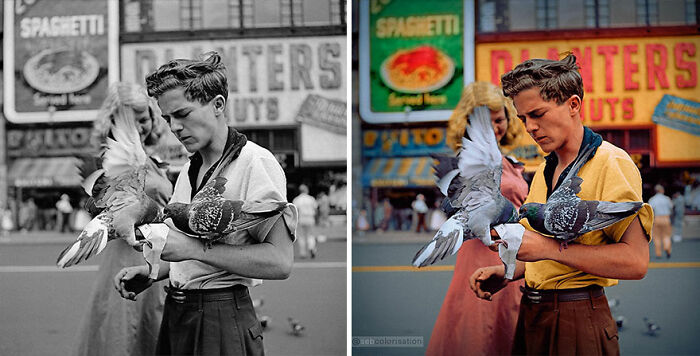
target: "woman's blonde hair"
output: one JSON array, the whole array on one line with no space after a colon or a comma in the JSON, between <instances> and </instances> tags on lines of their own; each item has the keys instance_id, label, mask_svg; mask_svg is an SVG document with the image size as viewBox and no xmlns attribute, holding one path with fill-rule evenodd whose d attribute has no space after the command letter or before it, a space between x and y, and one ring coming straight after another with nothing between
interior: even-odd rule
<instances>
[{"instance_id":1,"label":"woman's blonde hair","mask_svg":"<svg viewBox=\"0 0 700 356\"><path fill-rule=\"evenodd\" d=\"M508 124L506 133L499 143L500 146L508 145L514 142L521 132L521 126L517 121L517 113L512 103L512 100L504 96L501 89L489 82L479 81L468 84L464 88L460 100L448 120L447 135L446 139L448 144L454 151L461 147L462 138L464 135L469 115L473 112L474 108L480 106L487 106L490 110L495 111L505 108L505 112Z\"/></svg>"},{"instance_id":2,"label":"woman's blonde hair","mask_svg":"<svg viewBox=\"0 0 700 356\"><path fill-rule=\"evenodd\" d=\"M127 114L134 119L133 111L142 112L147 109L152 122L152 127L151 131L144 141L144 145L149 146L155 146L167 129L167 125L161 115L161 112L155 100L149 97L144 88L138 85L127 82L117 82L110 87L107 95L99 111L93 126L93 136L97 136L98 142L103 143L109 135L114 124L113 120L113 116L119 109L129 108L133 109Z\"/></svg>"}]
</instances>

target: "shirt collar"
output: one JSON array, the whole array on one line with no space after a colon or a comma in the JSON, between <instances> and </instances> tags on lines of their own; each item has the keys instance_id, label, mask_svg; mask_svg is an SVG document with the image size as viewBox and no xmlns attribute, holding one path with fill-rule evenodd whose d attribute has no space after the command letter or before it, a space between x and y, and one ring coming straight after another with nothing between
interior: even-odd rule
<instances>
[{"instance_id":1,"label":"shirt collar","mask_svg":"<svg viewBox=\"0 0 700 356\"><path fill-rule=\"evenodd\" d=\"M571 168L573 162L563 170L557 180L557 184L552 188L551 183L552 185L554 171L558 163L558 158L555 152L553 152L546 156L545 157L545 167L544 171L545 181L547 185L547 197L562 183L561 180L567 175ZM588 127L584 126L584 133L581 145L579 149L578 154L589 147L593 147L596 148L595 152L586 160L586 162L592 158L597 152L597 148L602 144L602 137L598 134L594 132Z\"/></svg>"}]
</instances>

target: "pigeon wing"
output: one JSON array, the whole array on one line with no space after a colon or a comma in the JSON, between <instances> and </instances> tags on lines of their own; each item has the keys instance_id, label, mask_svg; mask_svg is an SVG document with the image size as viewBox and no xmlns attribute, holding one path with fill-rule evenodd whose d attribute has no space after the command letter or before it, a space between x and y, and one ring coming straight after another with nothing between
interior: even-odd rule
<instances>
[{"instance_id":1,"label":"pigeon wing","mask_svg":"<svg viewBox=\"0 0 700 356\"><path fill-rule=\"evenodd\" d=\"M65 248L59 255L56 263L61 268L69 267L84 261L93 256L98 254L103 251L110 237L111 224L112 220L111 214L108 210L101 213L90 221L79 235L76 241Z\"/></svg>"},{"instance_id":2,"label":"pigeon wing","mask_svg":"<svg viewBox=\"0 0 700 356\"><path fill-rule=\"evenodd\" d=\"M451 217L446 221L442 225L432 240L417 252L413 259L412 264L417 267L422 267L433 264L438 260L440 260L451 254L456 253L462 245L464 237L464 224L468 218L460 211Z\"/></svg>"},{"instance_id":3,"label":"pigeon wing","mask_svg":"<svg viewBox=\"0 0 700 356\"><path fill-rule=\"evenodd\" d=\"M618 202L618 203L603 201L595 201L589 203L595 203L594 214L585 224L581 233L586 233L592 231L599 230L607 227L634 214L643 206L643 202Z\"/></svg>"}]
</instances>

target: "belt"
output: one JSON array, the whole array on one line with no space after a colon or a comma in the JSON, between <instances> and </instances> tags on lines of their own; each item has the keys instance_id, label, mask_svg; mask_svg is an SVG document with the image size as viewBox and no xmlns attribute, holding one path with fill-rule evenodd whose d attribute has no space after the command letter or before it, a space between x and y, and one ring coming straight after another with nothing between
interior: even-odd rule
<instances>
[{"instance_id":1,"label":"belt","mask_svg":"<svg viewBox=\"0 0 700 356\"><path fill-rule=\"evenodd\" d=\"M604 295L604 291L602 287L596 285L588 287L572 289L546 290L539 290L521 286L520 289L529 302L535 304L547 302L552 302L556 300L563 302L586 300L599 297Z\"/></svg>"},{"instance_id":2,"label":"belt","mask_svg":"<svg viewBox=\"0 0 700 356\"><path fill-rule=\"evenodd\" d=\"M202 302L221 301L239 299L248 295L248 287L239 284L231 287L212 289L180 289L170 286L165 286L164 289L169 297L176 303Z\"/></svg>"}]
</instances>

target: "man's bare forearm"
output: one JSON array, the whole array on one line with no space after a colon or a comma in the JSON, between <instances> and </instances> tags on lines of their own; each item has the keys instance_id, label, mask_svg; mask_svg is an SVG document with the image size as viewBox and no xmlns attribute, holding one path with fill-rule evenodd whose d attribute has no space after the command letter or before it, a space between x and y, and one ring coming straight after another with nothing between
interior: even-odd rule
<instances>
[{"instance_id":1,"label":"man's bare forearm","mask_svg":"<svg viewBox=\"0 0 700 356\"><path fill-rule=\"evenodd\" d=\"M522 244L518 256L518 260L529 261L552 260L587 273L606 278L625 279L640 279L644 277L647 270L649 257L648 250L648 241L638 218L635 218L623 235L619 242L605 245L592 245L570 244L564 249L560 249L560 241L546 237L531 231L525 231Z\"/></svg>"}]
</instances>

